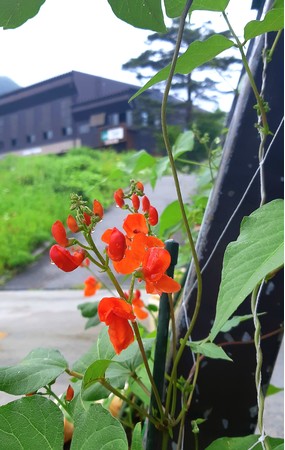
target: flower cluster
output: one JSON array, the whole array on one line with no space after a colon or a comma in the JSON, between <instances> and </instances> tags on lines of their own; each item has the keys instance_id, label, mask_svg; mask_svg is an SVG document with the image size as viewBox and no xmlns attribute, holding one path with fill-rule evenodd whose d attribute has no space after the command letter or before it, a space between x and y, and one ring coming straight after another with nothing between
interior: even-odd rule
<instances>
[{"instance_id":1,"label":"flower cluster","mask_svg":"<svg viewBox=\"0 0 285 450\"><path fill-rule=\"evenodd\" d=\"M137 318L143 321L147 316L139 289L134 289L136 280L139 283L145 282L145 291L150 294L172 293L180 290L180 285L165 273L170 265L171 258L162 241L155 236L152 229L158 222L158 212L144 193L144 185L140 182L132 181L127 192L120 188L113 194L117 206L128 211L127 215L122 224L122 230L115 226L104 231L100 239L106 244L104 253L100 253L93 240L92 234L98 222L102 221L104 214L103 208L99 200L94 200L92 209L89 209L85 202L78 196L73 195L71 209L76 211L76 219L70 214L67 219L67 226L72 233L82 232L88 245L82 244L74 238L68 238L63 222L57 221L52 225L52 234L57 243L51 247L50 254L51 260L62 270L69 272L80 266L89 267L90 261L106 272L114 283L115 276L110 265L110 260L114 270L119 274L132 276L131 288L128 293L123 292L118 283L113 284L118 291L118 297L103 297L98 306L98 315L101 321L106 323L111 341L117 354L128 347L134 339L134 334L130 322L134 322ZM89 296L94 295L101 285L91 275L85 282L84 295ZM72 247L70 251L65 247Z\"/></svg>"}]
</instances>

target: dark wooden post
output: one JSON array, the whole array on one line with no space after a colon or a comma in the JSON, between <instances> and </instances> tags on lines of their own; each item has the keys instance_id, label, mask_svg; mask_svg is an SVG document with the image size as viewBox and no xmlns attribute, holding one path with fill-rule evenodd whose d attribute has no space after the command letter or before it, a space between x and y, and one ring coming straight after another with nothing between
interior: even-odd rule
<instances>
[{"instance_id":1,"label":"dark wooden post","mask_svg":"<svg viewBox=\"0 0 285 450\"><path fill-rule=\"evenodd\" d=\"M239 97L236 102L223 152L221 167L206 212L197 246L199 258L203 272L203 294L201 311L191 339L196 340L205 338L209 333L214 318L224 252L228 243L236 239L239 233L241 219L259 207L260 197L259 175L255 178L231 222L227 224L249 185L258 167L258 157L259 137L255 125L257 112L253 108L256 102L248 82L244 79ZM228 333L218 335L216 343L228 342L225 349L234 362L229 362L205 359L201 365L197 387L185 428L184 450L195 449L190 420L203 417L207 419L200 427L199 441L201 450L206 448L214 439L223 436L240 436L253 433L256 427L257 415L257 404L254 378L255 366L255 349L252 343L254 331L252 321L248 321ZM284 80L283 65L283 40L279 40L273 59L268 65L266 79L265 100L268 101L271 109L268 115L270 130L277 136L268 138L266 148L272 144L264 165L267 201L283 197L283 127L282 123L284 90L283 85ZM283 334L282 328L283 314L283 274L280 273L266 284L261 296L259 311L268 312L260 318L263 336L262 347L264 359L262 385L265 390L268 385ZM185 287L186 295L178 316L178 341L185 334L187 320L192 316L196 296L195 279L195 272L192 266ZM256 39L251 56L251 67L258 86L261 87L262 71L262 52L264 45L264 37ZM191 368L193 359L188 348L179 367L179 375L187 377ZM239 315L250 314L250 303L248 298L236 313ZM273 42L275 34L268 36L269 44ZM212 255L213 250L218 240L219 244Z\"/></svg>"}]
</instances>

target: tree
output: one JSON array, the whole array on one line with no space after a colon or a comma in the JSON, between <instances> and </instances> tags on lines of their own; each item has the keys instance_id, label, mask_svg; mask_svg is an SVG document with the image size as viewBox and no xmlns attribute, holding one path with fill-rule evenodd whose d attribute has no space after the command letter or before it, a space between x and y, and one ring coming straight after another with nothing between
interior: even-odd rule
<instances>
[{"instance_id":1,"label":"tree","mask_svg":"<svg viewBox=\"0 0 285 450\"><path fill-rule=\"evenodd\" d=\"M175 74L173 81L172 90L177 92L186 91L186 99L185 103L186 113L186 127L193 121L193 105L197 96L201 100L217 103L216 95L207 96L207 92L220 92L227 93L224 91L220 91L217 86L219 82L213 78L213 73L217 71L221 73L229 70L229 66L240 63L240 60L234 56L216 58L201 66L191 73L185 75L181 74ZM179 24L179 19L174 19L170 28L165 34L155 33L148 36L147 44L154 48L145 51L137 57L133 58L122 66L123 69L137 72L137 77L140 81L148 78L166 66L171 62L174 47L176 42ZM186 25L184 31L180 50L180 54L184 53L191 43L196 40L205 40L214 34L210 26L210 22L208 22L198 28L194 28L190 25ZM192 74L199 72L207 73L203 80L196 81ZM229 32L222 32L224 36L229 37Z\"/></svg>"}]
</instances>

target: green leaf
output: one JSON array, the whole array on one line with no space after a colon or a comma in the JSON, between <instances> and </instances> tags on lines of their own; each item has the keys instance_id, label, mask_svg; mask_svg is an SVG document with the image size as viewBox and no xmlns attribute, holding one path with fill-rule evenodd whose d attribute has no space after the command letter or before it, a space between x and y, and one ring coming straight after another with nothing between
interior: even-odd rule
<instances>
[{"instance_id":1,"label":"green leaf","mask_svg":"<svg viewBox=\"0 0 285 450\"><path fill-rule=\"evenodd\" d=\"M210 339L213 340L229 318L253 290L257 284L263 280L265 276L283 265L284 244L283 225L283 210L284 202L280 198L264 205L255 211L249 216L243 219L241 226L240 234L237 240L229 244L225 252L220 288L217 303L216 317L210 335Z\"/></svg>"},{"instance_id":2,"label":"green leaf","mask_svg":"<svg viewBox=\"0 0 285 450\"><path fill-rule=\"evenodd\" d=\"M266 397L268 397L277 393L284 391L284 388L280 388L270 384L267 389L266 393Z\"/></svg>"},{"instance_id":3,"label":"green leaf","mask_svg":"<svg viewBox=\"0 0 285 450\"><path fill-rule=\"evenodd\" d=\"M127 368L131 373L139 366L143 363L142 357L137 341L134 341L128 348L124 350L118 355L113 358L113 361L120 363L121 367ZM150 358L152 348L154 343L154 339L143 339L142 341L147 358Z\"/></svg>"},{"instance_id":4,"label":"green leaf","mask_svg":"<svg viewBox=\"0 0 285 450\"><path fill-rule=\"evenodd\" d=\"M229 0L193 0L192 7L191 5L190 11L198 10L219 11L221 12L225 10L229 2Z\"/></svg>"},{"instance_id":5,"label":"green leaf","mask_svg":"<svg viewBox=\"0 0 285 450\"><path fill-rule=\"evenodd\" d=\"M99 325L101 322L98 315L94 316L96 317L92 317L88 319L85 325L85 329L89 329L89 328Z\"/></svg>"},{"instance_id":6,"label":"green leaf","mask_svg":"<svg viewBox=\"0 0 285 450\"><path fill-rule=\"evenodd\" d=\"M142 442L142 438L141 423L137 423L135 427L133 432L132 441L131 450L144 450Z\"/></svg>"},{"instance_id":7,"label":"green leaf","mask_svg":"<svg viewBox=\"0 0 285 450\"><path fill-rule=\"evenodd\" d=\"M95 447L98 450L128 450L128 444L125 432L120 422L111 415L108 411L98 404L92 404L88 410L80 413L75 418L75 428L72 440L71 450L94 450Z\"/></svg>"},{"instance_id":8,"label":"green leaf","mask_svg":"<svg viewBox=\"0 0 285 450\"><path fill-rule=\"evenodd\" d=\"M88 318L94 317L97 313L98 307L98 303L94 302L88 302L78 305L78 309L79 309L83 317Z\"/></svg>"},{"instance_id":9,"label":"green leaf","mask_svg":"<svg viewBox=\"0 0 285 450\"><path fill-rule=\"evenodd\" d=\"M164 21L162 9L161 4L161 0L143 0L145 1L137 0L108 0L108 1L115 15L122 20L138 28L147 29L162 33L167 31Z\"/></svg>"},{"instance_id":10,"label":"green leaf","mask_svg":"<svg viewBox=\"0 0 285 450\"><path fill-rule=\"evenodd\" d=\"M135 154L128 159L128 166L131 170L133 173L133 171L138 172L147 168L154 166L156 162L155 158L148 153L144 150L140 150Z\"/></svg>"},{"instance_id":11,"label":"green leaf","mask_svg":"<svg viewBox=\"0 0 285 450\"><path fill-rule=\"evenodd\" d=\"M27 449L56 450L62 450L63 446L63 415L55 403L41 396L35 395L36 396L22 398L0 407L0 440L2 449L20 450Z\"/></svg>"},{"instance_id":12,"label":"green leaf","mask_svg":"<svg viewBox=\"0 0 285 450\"><path fill-rule=\"evenodd\" d=\"M234 316L224 324L220 331L224 332L225 333L229 331L233 328L237 326L244 321L251 319L252 319L253 315L251 314L247 314L249 315L239 316Z\"/></svg>"},{"instance_id":13,"label":"green leaf","mask_svg":"<svg viewBox=\"0 0 285 450\"><path fill-rule=\"evenodd\" d=\"M85 372L86 369L95 361L99 359L111 360L114 357L115 353L114 349L110 341L108 333L108 328L104 326L101 331L96 342L90 348L87 352L76 361L72 367L72 369L81 373Z\"/></svg>"},{"instance_id":14,"label":"green leaf","mask_svg":"<svg viewBox=\"0 0 285 450\"><path fill-rule=\"evenodd\" d=\"M5 367L0 368L0 390L15 395L19 395L31 393L52 382L68 368L67 362L58 350L52 349L39 348L30 352L20 363L15 366Z\"/></svg>"},{"instance_id":15,"label":"green leaf","mask_svg":"<svg viewBox=\"0 0 285 450\"><path fill-rule=\"evenodd\" d=\"M214 359L223 359L225 360L232 361L232 360L225 352L222 348L213 343L207 342L188 342L187 345L191 348L194 353L199 353L207 357Z\"/></svg>"},{"instance_id":16,"label":"green leaf","mask_svg":"<svg viewBox=\"0 0 285 450\"><path fill-rule=\"evenodd\" d=\"M159 232L160 236L164 236L167 231L175 226L180 222L182 218L180 206L178 200L175 200L166 207L161 214L159 222Z\"/></svg>"},{"instance_id":17,"label":"green leaf","mask_svg":"<svg viewBox=\"0 0 285 450\"><path fill-rule=\"evenodd\" d=\"M191 71L212 59L224 51L234 46L234 42L233 42L222 35L215 35L204 41L196 41L191 44L182 56L178 57L175 73L186 74L190 73ZM170 64L157 73L140 89L131 97L130 101L135 98L150 87L158 83L167 79L170 71Z\"/></svg>"},{"instance_id":18,"label":"green leaf","mask_svg":"<svg viewBox=\"0 0 285 450\"><path fill-rule=\"evenodd\" d=\"M13 29L18 27L25 23L29 19L33 17L38 13L40 8L46 0L0 0L0 27L3 27L5 29Z\"/></svg>"},{"instance_id":19,"label":"green leaf","mask_svg":"<svg viewBox=\"0 0 285 450\"><path fill-rule=\"evenodd\" d=\"M229 3L229 0L193 0L192 7L191 5L190 11L197 10L220 11L224 11ZM164 0L165 5L166 13L168 17L173 18L180 16L185 6L185 0L175 0L177 1L169 0Z\"/></svg>"},{"instance_id":20,"label":"green leaf","mask_svg":"<svg viewBox=\"0 0 285 450\"><path fill-rule=\"evenodd\" d=\"M220 438L211 443L205 450L244 450L249 448L255 444L258 440L260 436L258 435L250 435L243 437L226 437ZM277 450L277 446L279 446L283 441L283 439L277 438L273 438L269 437L268 440L270 444L272 450ZM254 450L262 450L262 444L260 443L254 446Z\"/></svg>"},{"instance_id":21,"label":"green leaf","mask_svg":"<svg viewBox=\"0 0 285 450\"><path fill-rule=\"evenodd\" d=\"M194 136L193 132L190 130L180 134L176 140L172 151L174 159L176 159L184 153L190 151L192 151L194 147Z\"/></svg>"},{"instance_id":22,"label":"green leaf","mask_svg":"<svg viewBox=\"0 0 285 450\"><path fill-rule=\"evenodd\" d=\"M260 21L256 20L251 21L245 26L244 31L244 36L245 40L248 40L265 33L272 31L278 31L284 29L284 7L282 8L278 8L270 10L265 16L263 20Z\"/></svg>"},{"instance_id":23,"label":"green leaf","mask_svg":"<svg viewBox=\"0 0 285 450\"><path fill-rule=\"evenodd\" d=\"M98 360L89 366L85 373L82 385L82 397L84 400L93 401L105 398L109 395L109 391L99 383L101 378L105 378L111 386L121 390L125 385L132 372L143 363L142 357L137 342L134 343L111 360ZM150 355L154 340L152 339L144 339L143 343L147 357L151 356Z\"/></svg>"}]
</instances>

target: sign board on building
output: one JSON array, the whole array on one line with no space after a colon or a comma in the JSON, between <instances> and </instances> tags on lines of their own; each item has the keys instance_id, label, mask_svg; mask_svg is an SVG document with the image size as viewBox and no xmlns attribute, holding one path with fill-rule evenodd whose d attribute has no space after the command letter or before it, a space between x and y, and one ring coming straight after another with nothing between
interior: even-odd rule
<instances>
[{"instance_id":1,"label":"sign board on building","mask_svg":"<svg viewBox=\"0 0 285 450\"><path fill-rule=\"evenodd\" d=\"M102 131L101 134L101 139L104 143L106 145L114 144L117 143L124 138L124 128L120 127L116 127L118 128L114 128Z\"/></svg>"}]
</instances>

